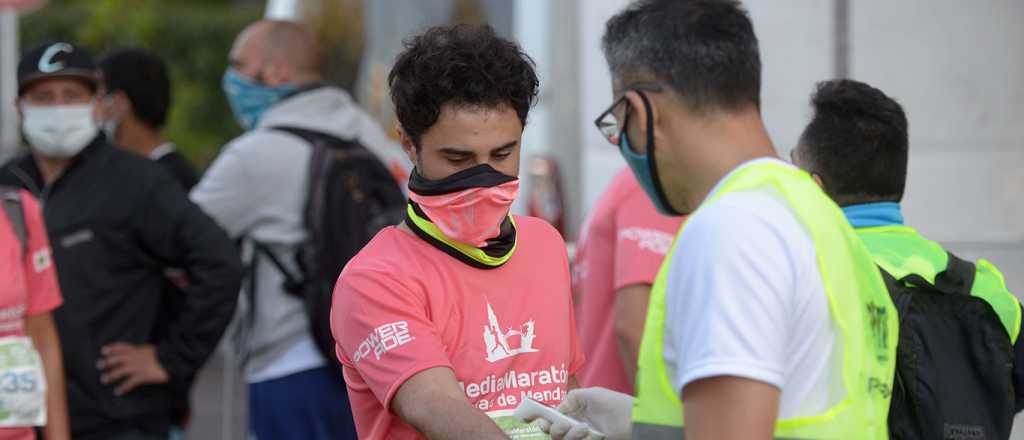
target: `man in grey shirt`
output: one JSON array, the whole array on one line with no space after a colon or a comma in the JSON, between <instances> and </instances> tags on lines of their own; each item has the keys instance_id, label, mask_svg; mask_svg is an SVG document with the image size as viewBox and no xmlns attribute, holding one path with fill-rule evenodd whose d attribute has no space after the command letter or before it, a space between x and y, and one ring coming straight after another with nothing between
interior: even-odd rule
<instances>
[{"instance_id":1,"label":"man in grey shirt","mask_svg":"<svg viewBox=\"0 0 1024 440\"><path fill-rule=\"evenodd\" d=\"M247 132L227 144L190 196L234 237L263 244L293 273L300 273L293 258L300 243L307 237L302 216L307 198L308 170L312 147L305 140L273 127L293 127L358 141L387 162L388 153L400 158L400 150L344 90L323 84L318 69L318 52L315 37L297 23L279 21L260 21L249 26L238 36L230 54L230 67L224 76L224 90L236 118ZM250 393L250 430L259 439L356 439L342 376L331 369L316 347L302 300L284 291L284 275L266 258L257 258L248 282L254 285L246 349L248 361L244 367Z\"/></svg>"}]
</instances>

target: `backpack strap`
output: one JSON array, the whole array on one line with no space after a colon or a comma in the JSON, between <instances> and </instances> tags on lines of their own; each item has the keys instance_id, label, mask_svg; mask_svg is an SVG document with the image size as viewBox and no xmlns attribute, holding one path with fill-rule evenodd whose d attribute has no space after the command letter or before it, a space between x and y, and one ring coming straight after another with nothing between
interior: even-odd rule
<instances>
[{"instance_id":1,"label":"backpack strap","mask_svg":"<svg viewBox=\"0 0 1024 440\"><path fill-rule=\"evenodd\" d=\"M26 223L20 195L18 191L5 189L2 192L3 204L3 208L12 227L20 243L22 250L22 256L28 251L28 236Z\"/></svg>"},{"instance_id":2,"label":"backpack strap","mask_svg":"<svg viewBox=\"0 0 1024 440\"><path fill-rule=\"evenodd\" d=\"M911 295L904 289L905 283L919 281L917 280L898 280L883 268L878 266L881 275L899 316L904 316L911 299Z\"/></svg>"},{"instance_id":3,"label":"backpack strap","mask_svg":"<svg viewBox=\"0 0 1024 440\"><path fill-rule=\"evenodd\" d=\"M356 143L348 140L342 139L332 134L321 131L291 126L271 126L268 130L288 133L301 139L310 144L327 146L333 148L344 148L355 145Z\"/></svg>"},{"instance_id":4,"label":"backpack strap","mask_svg":"<svg viewBox=\"0 0 1024 440\"><path fill-rule=\"evenodd\" d=\"M935 285L938 289L947 292L953 292L970 296L976 273L976 267L974 263L962 259L947 250L948 260L946 269L941 273L936 276Z\"/></svg>"},{"instance_id":5,"label":"backpack strap","mask_svg":"<svg viewBox=\"0 0 1024 440\"><path fill-rule=\"evenodd\" d=\"M969 296L972 288L976 272L976 268L974 264L964 260L947 251L948 259L946 269L936 275L934 283L930 282L923 277L917 274L911 274L901 279L900 281L907 284L933 289L948 294L961 294Z\"/></svg>"},{"instance_id":6,"label":"backpack strap","mask_svg":"<svg viewBox=\"0 0 1024 440\"><path fill-rule=\"evenodd\" d=\"M254 252L265 256L269 259L271 263L284 278L283 288L289 293L298 296L302 296L304 281L301 276L296 276L288 270L288 269L280 259L266 244L253 240ZM255 267L252 269L255 271Z\"/></svg>"}]
</instances>

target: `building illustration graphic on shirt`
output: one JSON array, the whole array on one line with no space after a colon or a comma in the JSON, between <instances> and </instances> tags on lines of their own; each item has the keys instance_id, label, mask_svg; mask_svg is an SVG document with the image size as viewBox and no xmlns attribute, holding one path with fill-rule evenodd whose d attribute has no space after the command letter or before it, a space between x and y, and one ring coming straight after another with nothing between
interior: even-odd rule
<instances>
[{"instance_id":1,"label":"building illustration graphic on shirt","mask_svg":"<svg viewBox=\"0 0 1024 440\"><path fill-rule=\"evenodd\" d=\"M503 331L491 305L487 303L488 324L484 326L483 334L486 350L486 360L491 363L520 354L539 351L532 345L535 337L535 323L532 319L524 323L517 329L509 328Z\"/></svg>"}]
</instances>

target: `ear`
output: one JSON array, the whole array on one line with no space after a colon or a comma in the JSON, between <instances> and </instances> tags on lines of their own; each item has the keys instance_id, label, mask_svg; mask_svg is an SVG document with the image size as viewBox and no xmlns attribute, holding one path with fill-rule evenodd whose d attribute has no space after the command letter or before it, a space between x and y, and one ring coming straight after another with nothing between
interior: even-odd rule
<instances>
[{"instance_id":1,"label":"ear","mask_svg":"<svg viewBox=\"0 0 1024 440\"><path fill-rule=\"evenodd\" d=\"M628 91L626 94L627 105L629 106L629 120L626 129L632 148L639 153L646 153L647 143L648 118L655 115L649 114L647 108L644 104L643 99L636 91ZM653 102L651 106L653 112L655 112Z\"/></svg>"},{"instance_id":2,"label":"ear","mask_svg":"<svg viewBox=\"0 0 1024 440\"><path fill-rule=\"evenodd\" d=\"M395 129L399 137L402 147L411 163L416 164L418 163L417 158L417 151L414 143L408 134L400 124L396 124Z\"/></svg>"},{"instance_id":3,"label":"ear","mask_svg":"<svg viewBox=\"0 0 1024 440\"><path fill-rule=\"evenodd\" d=\"M114 112L114 115L122 117L128 116L132 114L133 110L131 102L124 91L118 90L109 95L110 99L110 105L109 109Z\"/></svg>"}]
</instances>

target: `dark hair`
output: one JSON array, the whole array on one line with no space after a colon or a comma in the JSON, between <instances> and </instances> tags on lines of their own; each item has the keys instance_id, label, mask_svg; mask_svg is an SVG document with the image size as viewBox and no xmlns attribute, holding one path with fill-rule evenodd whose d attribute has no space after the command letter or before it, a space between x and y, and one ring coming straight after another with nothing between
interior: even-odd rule
<instances>
[{"instance_id":1,"label":"dark hair","mask_svg":"<svg viewBox=\"0 0 1024 440\"><path fill-rule=\"evenodd\" d=\"M170 81L165 63L156 55L148 50L136 48L124 48L112 50L102 57L98 63L101 70L105 86L108 92L123 91L132 105L134 115L152 128L159 129L165 124L170 103Z\"/></svg>"},{"instance_id":2,"label":"dark hair","mask_svg":"<svg viewBox=\"0 0 1024 440\"><path fill-rule=\"evenodd\" d=\"M759 56L758 41L747 13L736 0L642 0L634 3L608 21L603 39L603 50L614 79L628 86L631 81L657 81L666 85L692 110L736 110L751 104L760 107L761 64Z\"/></svg>"},{"instance_id":3,"label":"dark hair","mask_svg":"<svg viewBox=\"0 0 1024 440\"><path fill-rule=\"evenodd\" d=\"M397 117L402 127L419 149L420 136L436 123L444 104L489 108L508 106L515 110L524 127L530 109L536 98L539 84L532 59L514 42L498 37L489 25L456 25L435 27L404 41L405 49L397 58L389 75L388 80Z\"/></svg>"},{"instance_id":4,"label":"dark hair","mask_svg":"<svg viewBox=\"0 0 1024 440\"><path fill-rule=\"evenodd\" d=\"M840 206L877 201L901 201L905 188L908 159L908 121L900 104L879 90L861 82L850 80L834 80L820 83L810 100L815 114L801 136L798 152L801 164L822 179L824 189Z\"/></svg>"}]
</instances>

